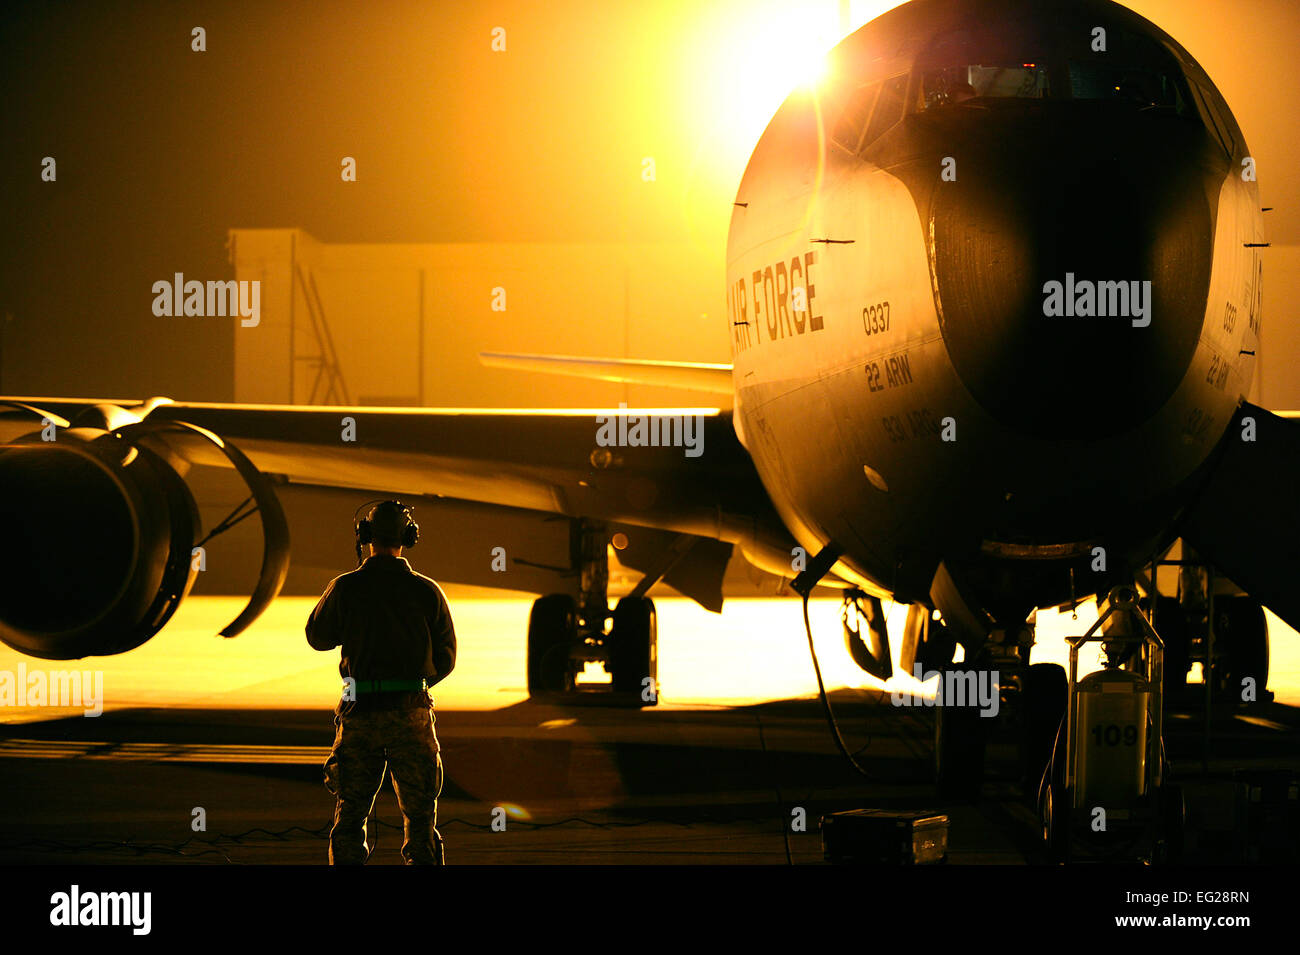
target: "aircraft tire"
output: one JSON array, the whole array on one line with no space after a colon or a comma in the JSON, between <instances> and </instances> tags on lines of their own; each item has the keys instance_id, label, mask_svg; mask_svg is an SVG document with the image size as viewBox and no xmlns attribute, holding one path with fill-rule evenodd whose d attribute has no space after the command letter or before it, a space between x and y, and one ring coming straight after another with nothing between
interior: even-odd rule
<instances>
[{"instance_id":1,"label":"aircraft tire","mask_svg":"<svg viewBox=\"0 0 1300 955\"><path fill-rule=\"evenodd\" d=\"M610 654L613 688L616 693L636 694L642 706L656 705L658 697L657 674L657 615L653 601L648 598L624 597L618 601L614 611Z\"/></svg>"},{"instance_id":2,"label":"aircraft tire","mask_svg":"<svg viewBox=\"0 0 1300 955\"><path fill-rule=\"evenodd\" d=\"M528 630L527 669L529 696L573 692L574 684L572 669L569 665L568 650L577 640L577 608L575 598L566 594L553 594L538 598L532 605Z\"/></svg>"},{"instance_id":3,"label":"aircraft tire","mask_svg":"<svg viewBox=\"0 0 1300 955\"><path fill-rule=\"evenodd\" d=\"M1220 597L1215 602L1215 642L1226 642L1228 654L1223 690L1228 702L1242 702L1243 682L1248 678L1254 678L1255 701L1265 700L1269 666L1269 650L1266 618L1262 607L1258 602L1247 596Z\"/></svg>"},{"instance_id":4,"label":"aircraft tire","mask_svg":"<svg viewBox=\"0 0 1300 955\"><path fill-rule=\"evenodd\" d=\"M1040 807L1040 813L1045 847L1049 862L1056 864L1068 863L1070 855L1069 808L1071 800L1070 791L1057 779L1052 779L1043 790L1043 796Z\"/></svg>"},{"instance_id":5,"label":"aircraft tire","mask_svg":"<svg viewBox=\"0 0 1300 955\"><path fill-rule=\"evenodd\" d=\"M1052 757L1059 727L1065 714L1068 698L1067 676L1064 668L1057 664L1042 663L1030 665L1025 672L1022 705L1022 755L1025 777L1025 789L1031 804Z\"/></svg>"},{"instance_id":6,"label":"aircraft tire","mask_svg":"<svg viewBox=\"0 0 1300 955\"><path fill-rule=\"evenodd\" d=\"M935 705L935 777L940 797L978 800L984 773L985 745L984 727L978 708L970 706L949 706Z\"/></svg>"},{"instance_id":7,"label":"aircraft tire","mask_svg":"<svg viewBox=\"0 0 1300 955\"><path fill-rule=\"evenodd\" d=\"M1176 597L1160 596L1154 617L1154 623L1164 645L1163 668L1163 692L1167 702L1176 702L1184 692L1190 663L1189 656L1190 647L1189 628L1186 614ZM1142 601L1143 608L1150 614L1151 606L1148 598Z\"/></svg>"}]
</instances>

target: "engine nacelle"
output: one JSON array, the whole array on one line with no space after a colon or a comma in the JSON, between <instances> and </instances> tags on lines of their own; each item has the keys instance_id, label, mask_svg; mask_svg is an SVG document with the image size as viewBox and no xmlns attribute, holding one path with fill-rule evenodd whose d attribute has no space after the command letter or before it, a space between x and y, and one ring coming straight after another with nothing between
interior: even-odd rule
<instances>
[{"instance_id":1,"label":"engine nacelle","mask_svg":"<svg viewBox=\"0 0 1300 955\"><path fill-rule=\"evenodd\" d=\"M24 653L49 660L121 653L143 644L162 628L192 585L191 549L200 525L196 504L182 477L161 455L116 433L94 428L73 428L59 432L56 441L43 441L34 434L0 449L0 510L7 539L9 569L0 578L0 641Z\"/></svg>"}]
</instances>

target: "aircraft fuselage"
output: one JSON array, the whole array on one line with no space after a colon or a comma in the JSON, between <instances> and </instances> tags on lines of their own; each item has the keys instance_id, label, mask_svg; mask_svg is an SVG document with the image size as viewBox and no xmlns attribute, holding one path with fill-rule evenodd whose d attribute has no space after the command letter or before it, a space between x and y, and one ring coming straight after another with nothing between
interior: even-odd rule
<instances>
[{"instance_id":1,"label":"aircraft fuselage","mask_svg":"<svg viewBox=\"0 0 1300 955\"><path fill-rule=\"evenodd\" d=\"M736 392L736 427L782 517L810 553L830 544L843 552L839 569L871 588L922 600L941 560L996 618L1092 594L1175 540L1176 520L1249 387L1258 348L1262 216L1245 142L1222 97L1187 53L1152 25L1114 4L1089 1L1053 7L918 0L869 23L836 49L827 86L793 94L777 112L754 152L737 196L729 238L727 278ZM1098 25L1106 31L1103 51L1094 50Z\"/></svg>"}]
</instances>

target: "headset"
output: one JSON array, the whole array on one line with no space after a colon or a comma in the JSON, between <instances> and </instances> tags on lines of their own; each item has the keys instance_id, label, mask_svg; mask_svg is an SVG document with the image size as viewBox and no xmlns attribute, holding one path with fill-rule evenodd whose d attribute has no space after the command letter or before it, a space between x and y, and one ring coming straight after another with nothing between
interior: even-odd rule
<instances>
[{"instance_id":1,"label":"headset","mask_svg":"<svg viewBox=\"0 0 1300 955\"><path fill-rule=\"evenodd\" d=\"M404 548L412 548L419 540L419 527L413 518L413 509L400 501L392 499L374 499L359 506L354 512L354 525L355 547L358 563L362 563L362 547L374 542L374 522L378 511L386 504L400 510L400 545ZM363 518L358 517L362 509L374 504L367 517Z\"/></svg>"}]
</instances>

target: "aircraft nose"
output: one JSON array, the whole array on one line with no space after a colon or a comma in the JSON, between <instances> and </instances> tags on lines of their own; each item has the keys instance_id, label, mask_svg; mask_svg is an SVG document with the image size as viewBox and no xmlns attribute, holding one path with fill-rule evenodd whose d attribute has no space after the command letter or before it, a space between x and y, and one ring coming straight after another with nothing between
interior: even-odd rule
<instances>
[{"instance_id":1,"label":"aircraft nose","mask_svg":"<svg viewBox=\"0 0 1300 955\"><path fill-rule=\"evenodd\" d=\"M1086 129L1072 137L1026 149L1034 137L1010 137L960 157L956 181L939 181L931 205L930 237L935 299L946 346L957 371L976 399L1001 422L1022 432L1042 436L1083 431L1096 438L1136 426L1164 404L1187 372L1204 320L1210 270L1213 231L1203 165L1168 144L1129 141L1117 146L1113 129L1101 145L1089 146Z\"/></svg>"}]
</instances>

